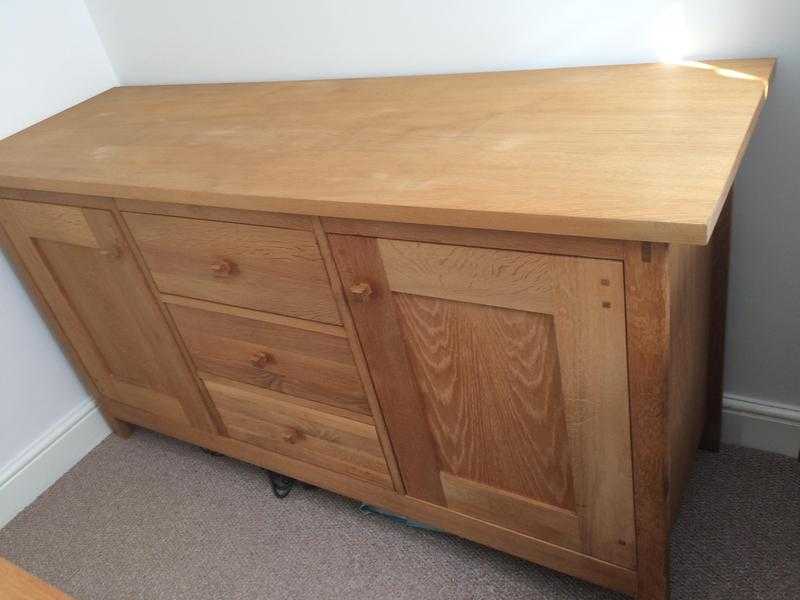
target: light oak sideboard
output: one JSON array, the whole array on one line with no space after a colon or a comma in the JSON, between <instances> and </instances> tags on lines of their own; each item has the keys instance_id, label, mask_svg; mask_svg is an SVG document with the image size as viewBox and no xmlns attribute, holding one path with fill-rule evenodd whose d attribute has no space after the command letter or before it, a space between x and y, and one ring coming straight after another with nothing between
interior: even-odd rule
<instances>
[{"instance_id":1,"label":"light oak sideboard","mask_svg":"<svg viewBox=\"0 0 800 600\"><path fill-rule=\"evenodd\" d=\"M759 59L673 65L638 65L441 76L219 85L125 87L113 89L0 142L0 217L4 248L115 432L126 437L133 425L145 427L387 509L577 577L648 600L669 598L669 535L697 445L718 446L731 185L768 91L775 60Z\"/></svg>"}]
</instances>

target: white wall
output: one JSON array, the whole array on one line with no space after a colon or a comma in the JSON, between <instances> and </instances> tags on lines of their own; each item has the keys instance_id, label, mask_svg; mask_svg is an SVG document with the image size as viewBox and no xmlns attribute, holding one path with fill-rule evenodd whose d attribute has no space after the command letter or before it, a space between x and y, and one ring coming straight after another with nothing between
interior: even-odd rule
<instances>
[{"instance_id":1,"label":"white wall","mask_svg":"<svg viewBox=\"0 0 800 600\"><path fill-rule=\"evenodd\" d=\"M0 5L0 139L115 85L116 78L87 9L82 0L1 0ZM0 253L0 487L12 474L8 468L20 464L21 455L29 455L52 430L86 401L87 395L14 274L4 256Z\"/></svg>"},{"instance_id":2,"label":"white wall","mask_svg":"<svg viewBox=\"0 0 800 600\"><path fill-rule=\"evenodd\" d=\"M651 30L667 3L656 0L631 2L627 0L554 2L547 0L291 0L231 0L224 2L185 0L137 0L86 0L122 83L209 82L427 73L606 63L654 57Z\"/></svg>"}]
</instances>

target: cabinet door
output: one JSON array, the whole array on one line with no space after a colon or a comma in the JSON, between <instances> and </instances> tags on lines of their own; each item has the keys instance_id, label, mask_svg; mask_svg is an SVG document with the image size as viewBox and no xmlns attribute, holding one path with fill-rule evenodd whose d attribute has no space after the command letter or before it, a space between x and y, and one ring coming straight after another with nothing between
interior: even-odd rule
<instances>
[{"instance_id":1,"label":"cabinet door","mask_svg":"<svg viewBox=\"0 0 800 600\"><path fill-rule=\"evenodd\" d=\"M629 568L635 564L635 554L622 263L615 261L339 235L331 235L331 243L384 414L408 495Z\"/></svg>"},{"instance_id":2,"label":"cabinet door","mask_svg":"<svg viewBox=\"0 0 800 600\"><path fill-rule=\"evenodd\" d=\"M111 399L183 424L210 431L212 427L202 396L159 307L111 211L13 200L0 200L0 220L22 261L46 299L90 375L103 395Z\"/></svg>"}]
</instances>

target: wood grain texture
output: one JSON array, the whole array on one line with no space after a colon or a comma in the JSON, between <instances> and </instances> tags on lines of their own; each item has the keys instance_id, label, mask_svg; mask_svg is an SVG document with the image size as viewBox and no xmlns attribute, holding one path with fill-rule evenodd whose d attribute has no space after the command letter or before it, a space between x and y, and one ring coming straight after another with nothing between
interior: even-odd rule
<instances>
[{"instance_id":1,"label":"wood grain texture","mask_svg":"<svg viewBox=\"0 0 800 600\"><path fill-rule=\"evenodd\" d=\"M112 394L112 397L123 403L161 416L177 423L187 425L191 425L184 408L179 400L173 396L120 379L116 378L108 383L108 392Z\"/></svg>"},{"instance_id":2,"label":"wood grain texture","mask_svg":"<svg viewBox=\"0 0 800 600\"><path fill-rule=\"evenodd\" d=\"M30 237L88 248L99 248L100 246L82 211L76 210L72 207L53 204L42 204L24 201L5 200L6 205L14 214L17 221L23 224Z\"/></svg>"},{"instance_id":3,"label":"wood grain texture","mask_svg":"<svg viewBox=\"0 0 800 600\"><path fill-rule=\"evenodd\" d=\"M744 59L675 65L652 64L455 75L248 84L123 87L114 89L0 142L0 186L262 211L594 237L706 244L761 110L775 64L775 59Z\"/></svg>"},{"instance_id":4,"label":"wood grain texture","mask_svg":"<svg viewBox=\"0 0 800 600\"><path fill-rule=\"evenodd\" d=\"M702 449L719 452L721 437L725 336L727 309L728 277L730 254L733 201L734 192L732 187L727 201L720 215L716 229L710 243L710 257L711 261L708 332L708 371L706 392L707 399L706 422L702 442Z\"/></svg>"},{"instance_id":5,"label":"wood grain texture","mask_svg":"<svg viewBox=\"0 0 800 600\"><path fill-rule=\"evenodd\" d=\"M66 332L59 322L55 313L30 272L25 266L23 259L13 243L0 218L0 244L16 275L22 283L36 307L81 381L97 404L105 420L116 434L121 437L126 438L130 436L132 431L130 426L112 415L104 397L76 349L68 337Z\"/></svg>"},{"instance_id":6,"label":"wood grain texture","mask_svg":"<svg viewBox=\"0 0 800 600\"><path fill-rule=\"evenodd\" d=\"M545 255L459 246L388 240L380 239L378 245L381 257L392 291L448 299L463 302L470 302L548 314L553 313L553 281L550 257Z\"/></svg>"},{"instance_id":7,"label":"wood grain texture","mask_svg":"<svg viewBox=\"0 0 800 600\"><path fill-rule=\"evenodd\" d=\"M115 204L114 199L106 197L45 191L33 189L9 188L0 186L0 198L12 200L20 200L39 203L54 204L64 206L72 206L82 208L93 208L103 210L112 210Z\"/></svg>"},{"instance_id":8,"label":"wood grain texture","mask_svg":"<svg viewBox=\"0 0 800 600\"><path fill-rule=\"evenodd\" d=\"M584 552L632 569L636 562L628 387L626 360L624 277L622 264L616 261L580 259L560 256L554 263L556 286L554 319L562 390L568 432L577 511L580 517Z\"/></svg>"},{"instance_id":9,"label":"wood grain texture","mask_svg":"<svg viewBox=\"0 0 800 600\"><path fill-rule=\"evenodd\" d=\"M372 415L363 414L340 408L336 406L296 396L292 396L271 390L268 391L273 394L278 395L286 401L289 401L299 406L330 414L339 417L360 422L373 426L375 425L375 421ZM223 383L228 386L241 387L241 388L257 394L262 393L265 388L230 379L204 371L198 371L198 377L203 383L205 388L205 382L214 381L218 381Z\"/></svg>"},{"instance_id":10,"label":"wood grain texture","mask_svg":"<svg viewBox=\"0 0 800 600\"><path fill-rule=\"evenodd\" d=\"M405 348L424 399L424 412L436 442L442 471L554 506L574 510L574 497L569 448L558 370L558 356L552 319L548 316L486 306L395 293L394 297L403 331Z\"/></svg>"},{"instance_id":11,"label":"wood grain texture","mask_svg":"<svg viewBox=\"0 0 800 600\"><path fill-rule=\"evenodd\" d=\"M130 310L143 310L128 299L133 290L115 285L117 265L97 259L96 250L45 240L38 240L38 248L51 272L57 275L57 281L102 357L112 376L104 382L108 393L112 388L114 397L128 402L128 393L121 393L120 383L130 383L130 387L153 392L158 390L175 389L174 384L180 387L182 382L169 383L174 376L181 377L181 371L170 372L162 367L163 354L155 352L151 341L142 336L140 317ZM188 423L187 417L176 398L164 403L154 394L147 408L157 412L160 406L165 415Z\"/></svg>"},{"instance_id":12,"label":"wood grain texture","mask_svg":"<svg viewBox=\"0 0 800 600\"><path fill-rule=\"evenodd\" d=\"M441 505L446 503L438 473L439 460L434 439L426 422L422 396L410 364L404 355L396 350L404 347L403 333L399 324L391 292L382 263L377 239L354 236L333 235L328 238L345 290L362 281L368 281L375 292L368 303L354 301L348 296L348 302L365 356L402 476L405 489L409 495Z\"/></svg>"},{"instance_id":13,"label":"wood grain texture","mask_svg":"<svg viewBox=\"0 0 800 600\"><path fill-rule=\"evenodd\" d=\"M220 379L206 380L206 385L222 418L229 436L266 449L286 455L381 486L391 488L392 482L374 426L314 409L274 391L229 383Z\"/></svg>"},{"instance_id":14,"label":"wood grain texture","mask_svg":"<svg viewBox=\"0 0 800 600\"><path fill-rule=\"evenodd\" d=\"M71 600L71 597L55 588L6 560L0 557L0 596L5 600Z\"/></svg>"},{"instance_id":15,"label":"wood grain texture","mask_svg":"<svg viewBox=\"0 0 800 600\"><path fill-rule=\"evenodd\" d=\"M462 511L472 502L482 519L508 526L509 495L574 514L577 534L569 538L588 554L631 568L636 565L626 358L624 282L621 262L500 250L337 235L330 235L353 314L374 377L388 379L384 388L375 386L395 444L404 432L430 431L423 440L425 457L409 472L398 448L398 460L410 496L437 491L432 475L438 474L446 500L429 500L449 507L447 482L468 482L449 491ZM547 522L533 522L523 531L549 531ZM417 493L407 481L412 478L424 482ZM390 427L393 420L401 421L405 428L397 432ZM497 495L494 514L487 489ZM367 286L372 292L367 296L354 293ZM529 521L538 513L527 510Z\"/></svg>"},{"instance_id":16,"label":"wood grain texture","mask_svg":"<svg viewBox=\"0 0 800 600\"><path fill-rule=\"evenodd\" d=\"M347 338L347 334L344 328L340 326L311 321L227 305L168 294L160 294L161 301L169 305L174 305L210 311L281 326L293 328L335 337Z\"/></svg>"},{"instance_id":17,"label":"wood grain texture","mask_svg":"<svg viewBox=\"0 0 800 600\"><path fill-rule=\"evenodd\" d=\"M125 401L119 389L119 382L140 387L140 395L152 395L151 409L159 406L158 399L170 397L171 401L163 406L164 412L174 419L179 413L173 409L178 404L187 422L198 428L212 430L213 426L199 391L166 323L122 234L109 211L39 204L36 211L45 211L52 206L54 218L69 210L75 223L82 218L94 239L86 245L79 244L33 237L48 233L36 227L29 233L26 223L29 211L19 211L20 203L0 200L0 218L28 270L46 298L55 315L102 395ZM59 240L65 239L57 232L54 236Z\"/></svg>"},{"instance_id":18,"label":"wood grain texture","mask_svg":"<svg viewBox=\"0 0 800 600\"><path fill-rule=\"evenodd\" d=\"M139 246L156 283L162 292L333 324L341 323L313 232L135 213L124 213L126 221Z\"/></svg>"},{"instance_id":19,"label":"wood grain texture","mask_svg":"<svg viewBox=\"0 0 800 600\"><path fill-rule=\"evenodd\" d=\"M325 232L421 242L425 242L541 253L616 259L622 260L623 255L622 242L618 240L525 233L520 232L473 229L350 219L326 218L321 219Z\"/></svg>"},{"instance_id":20,"label":"wood grain texture","mask_svg":"<svg viewBox=\"0 0 800 600\"><path fill-rule=\"evenodd\" d=\"M363 414L370 414L370 408L347 340L340 336L334 336L263 319L253 319L230 313L223 307L218 308L206 302L203 308L174 304L168 306L197 369L290 395L314 400Z\"/></svg>"},{"instance_id":21,"label":"wood grain texture","mask_svg":"<svg viewBox=\"0 0 800 600\"><path fill-rule=\"evenodd\" d=\"M310 231L312 227L311 221L312 217L302 215L234 209L162 202L155 202L133 199L117 198L113 201L120 211L189 218L201 220L244 224Z\"/></svg>"},{"instance_id":22,"label":"wood grain texture","mask_svg":"<svg viewBox=\"0 0 800 600\"><path fill-rule=\"evenodd\" d=\"M631 595L636 594L637 580L634 571L477 519L433 504L398 494L386 488L372 484L231 438L227 438L180 426L151 414L111 402L113 410L127 421L197 445L205 447L265 468L289 475L298 479L352 498L357 499L448 531L454 534L600 585Z\"/></svg>"},{"instance_id":23,"label":"wood grain texture","mask_svg":"<svg viewBox=\"0 0 800 600\"><path fill-rule=\"evenodd\" d=\"M140 383L140 396L152 395L156 401L172 399L178 403L192 426L214 431L216 426L196 380L189 368L189 364L177 343L161 306L151 289L133 248L129 244L112 211L91 210L85 209L83 214L101 246L102 265L109 266L107 277L101 278L100 284L88 284L79 291L80 284L71 283L76 289L71 297L75 306L78 297L96 292L93 302L103 301L106 309L113 305L117 308L106 316L109 320L103 324L97 323L98 313L91 304L87 304L84 322L98 346L101 337L105 337L108 346L115 344L124 346L129 343L122 337L140 338L139 348L130 348L126 363L117 370L111 369L114 376L114 387L118 389L117 398L122 398L119 383ZM142 372L142 380L129 375L135 362L146 363L151 371L149 381ZM108 349L102 353L107 362L113 351ZM68 277L59 278L65 289Z\"/></svg>"},{"instance_id":24,"label":"wood grain texture","mask_svg":"<svg viewBox=\"0 0 800 600\"><path fill-rule=\"evenodd\" d=\"M669 425L669 295L667 269L667 244L626 243L625 277L630 411L637 554L637 600L668 600L670 592L669 577L669 525L670 519Z\"/></svg>"},{"instance_id":25,"label":"wood grain texture","mask_svg":"<svg viewBox=\"0 0 800 600\"><path fill-rule=\"evenodd\" d=\"M405 488L380 405L353 319L348 307L341 279L328 238L323 229L320 218L313 218L312 223L313 230L330 280L332 290L353 356L356 367L359 373L374 420L376 430L392 479L395 491L401 494L405 494Z\"/></svg>"},{"instance_id":26,"label":"wood grain texture","mask_svg":"<svg viewBox=\"0 0 800 600\"><path fill-rule=\"evenodd\" d=\"M161 295L140 251L128 227L122 214L115 204L112 212L118 227L122 233L133 255L140 266L143 275L152 295L155 299L159 309L187 365L193 366L193 362L186 346L180 336L173 318L164 302L160 301ZM198 376L197 369L191 368L191 375L200 394L215 431L222 435L226 434L224 426L203 383Z\"/></svg>"},{"instance_id":27,"label":"wood grain texture","mask_svg":"<svg viewBox=\"0 0 800 600\"><path fill-rule=\"evenodd\" d=\"M579 501L585 552L632 568L636 564L626 369L623 273L619 262L451 246L379 240L379 246L391 288L401 292L520 308L556 315L548 321L558 333L558 344L524 337L537 330L528 322L542 316L517 311L518 321L505 328L492 320L492 311L474 304L463 304L463 329L469 337L483 335L474 345L463 339L447 339L460 328L443 324L454 305L404 293L395 296L399 314L405 317L407 350L427 402L428 419L442 418L431 424L445 468L454 473L502 488L501 480L525 482L524 472L534 480L552 483L559 480L551 473L542 472L511 456L517 449L522 457L550 457L549 453L520 439L477 442L475 432L491 432L503 404L515 396L505 386L517 391L523 399L549 397L531 382L554 381L565 390L551 390L560 421L539 423L541 430L517 413L496 428L497 432L514 432L519 425L535 439L545 440L569 475L570 458ZM452 449L464 453L476 443L475 454L487 462L497 478L489 483L475 474L456 470L446 458ZM536 489L505 488L563 508L557 499ZM561 372L544 377L535 372L543 356ZM569 448L551 438L563 431L564 409L568 414ZM474 393L476 404L459 404ZM463 357L469 357L469 364L459 364ZM442 423L449 423L449 430L441 431ZM485 390L481 381L494 384ZM514 379L521 374L531 379ZM486 415L477 408L485 405Z\"/></svg>"},{"instance_id":28,"label":"wood grain texture","mask_svg":"<svg viewBox=\"0 0 800 600\"><path fill-rule=\"evenodd\" d=\"M528 497L512 493L443 471L441 477L448 508L466 514L505 526L514 531L520 532L565 548L581 551L583 547L580 520L574 512L533 500Z\"/></svg>"}]
</instances>

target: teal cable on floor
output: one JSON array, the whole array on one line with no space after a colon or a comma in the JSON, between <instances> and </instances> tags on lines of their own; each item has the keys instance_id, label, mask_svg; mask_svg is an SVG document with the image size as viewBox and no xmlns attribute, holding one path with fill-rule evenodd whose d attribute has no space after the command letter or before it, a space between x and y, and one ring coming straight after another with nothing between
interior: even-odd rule
<instances>
[{"instance_id":1,"label":"teal cable on floor","mask_svg":"<svg viewBox=\"0 0 800 600\"><path fill-rule=\"evenodd\" d=\"M411 520L403 516L365 503L361 503L359 507L360 511L367 514L375 514L386 517L396 523L414 528L427 530L437 532L442 532L442 530L423 523Z\"/></svg>"}]
</instances>

